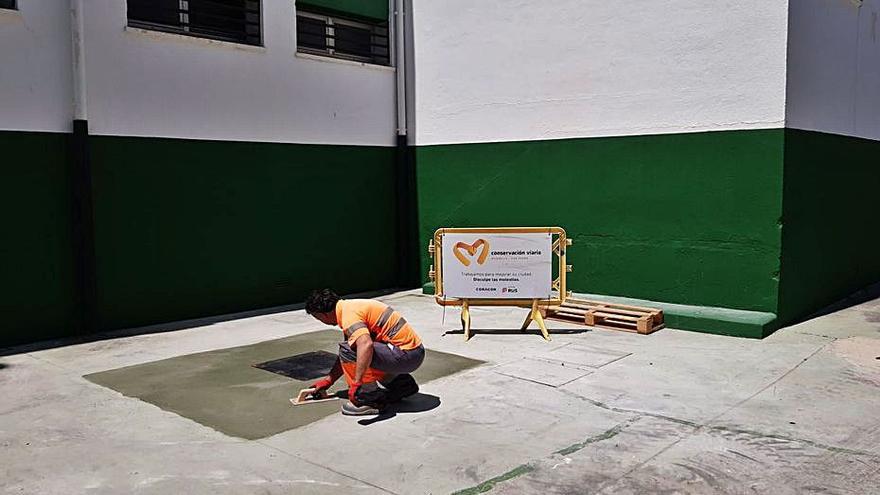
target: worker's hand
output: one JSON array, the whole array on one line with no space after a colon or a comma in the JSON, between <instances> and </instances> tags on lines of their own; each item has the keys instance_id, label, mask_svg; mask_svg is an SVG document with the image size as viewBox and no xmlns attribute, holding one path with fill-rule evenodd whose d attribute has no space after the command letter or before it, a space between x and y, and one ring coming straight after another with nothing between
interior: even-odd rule
<instances>
[{"instance_id":1,"label":"worker's hand","mask_svg":"<svg viewBox=\"0 0 880 495\"><path fill-rule=\"evenodd\" d=\"M329 377L324 377L313 384L311 388L314 388L316 394L324 391L330 387L333 383Z\"/></svg>"},{"instance_id":2,"label":"worker's hand","mask_svg":"<svg viewBox=\"0 0 880 495\"><path fill-rule=\"evenodd\" d=\"M348 396L349 400L353 405L357 406L359 405L356 400L356 394L359 389L363 384L359 381L358 381L351 384L348 390Z\"/></svg>"}]
</instances>

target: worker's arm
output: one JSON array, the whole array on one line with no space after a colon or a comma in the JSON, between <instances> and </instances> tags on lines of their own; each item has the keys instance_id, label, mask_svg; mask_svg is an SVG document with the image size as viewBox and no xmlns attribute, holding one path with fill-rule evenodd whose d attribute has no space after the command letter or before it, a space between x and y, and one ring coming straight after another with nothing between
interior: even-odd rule
<instances>
[{"instance_id":1,"label":"worker's arm","mask_svg":"<svg viewBox=\"0 0 880 495\"><path fill-rule=\"evenodd\" d=\"M360 384L372 360L373 354L373 349L372 340L368 332L357 338L353 346L357 352L356 367L354 381Z\"/></svg>"},{"instance_id":2,"label":"worker's arm","mask_svg":"<svg viewBox=\"0 0 880 495\"><path fill-rule=\"evenodd\" d=\"M338 356L335 362L329 373L329 379L333 382L337 381L343 374L342 365Z\"/></svg>"},{"instance_id":3,"label":"worker's arm","mask_svg":"<svg viewBox=\"0 0 880 495\"><path fill-rule=\"evenodd\" d=\"M330 387L334 383L341 377L343 373L340 359L337 356L337 358L327 377L324 377L313 384L312 387L320 391L325 390Z\"/></svg>"}]
</instances>

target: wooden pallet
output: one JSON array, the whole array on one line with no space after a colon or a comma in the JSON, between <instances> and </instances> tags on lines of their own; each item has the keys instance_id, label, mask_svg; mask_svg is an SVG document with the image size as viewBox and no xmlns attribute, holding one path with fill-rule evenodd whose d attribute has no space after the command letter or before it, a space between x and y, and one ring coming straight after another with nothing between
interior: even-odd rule
<instances>
[{"instance_id":1,"label":"wooden pallet","mask_svg":"<svg viewBox=\"0 0 880 495\"><path fill-rule=\"evenodd\" d=\"M596 327L633 332L641 334L650 334L664 327L663 311L658 309L625 305L606 302L569 298L560 306L552 306L543 311L545 318Z\"/></svg>"}]
</instances>

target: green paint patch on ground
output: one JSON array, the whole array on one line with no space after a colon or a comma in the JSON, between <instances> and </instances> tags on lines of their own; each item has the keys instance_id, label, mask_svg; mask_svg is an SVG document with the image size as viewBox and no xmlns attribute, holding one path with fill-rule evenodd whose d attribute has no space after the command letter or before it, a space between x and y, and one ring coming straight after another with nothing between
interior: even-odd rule
<instances>
[{"instance_id":1,"label":"green paint patch on ground","mask_svg":"<svg viewBox=\"0 0 880 495\"><path fill-rule=\"evenodd\" d=\"M495 485L518 477L531 472L536 469L530 465L526 464L518 466L518 467L499 476L486 481L474 487L457 491L452 495L474 495L487 492L493 489Z\"/></svg>"},{"instance_id":2,"label":"green paint patch on ground","mask_svg":"<svg viewBox=\"0 0 880 495\"><path fill-rule=\"evenodd\" d=\"M337 401L298 407L292 406L288 400L310 384L253 367L254 364L317 350L336 352L340 336L339 331L325 330L244 346L198 353L86 375L88 380L175 413L228 435L252 440L266 437L308 424L338 412L341 402ZM413 374L420 384L482 364L483 362L452 354L428 350L424 364ZM345 388L344 380L340 380L331 391Z\"/></svg>"},{"instance_id":3,"label":"green paint patch on ground","mask_svg":"<svg viewBox=\"0 0 880 495\"><path fill-rule=\"evenodd\" d=\"M591 444L606 440L616 436L631 425L640 419L640 415L636 417L617 425L614 427L598 435L589 438L582 442L577 443L556 451L555 454L565 456L581 450Z\"/></svg>"}]
</instances>

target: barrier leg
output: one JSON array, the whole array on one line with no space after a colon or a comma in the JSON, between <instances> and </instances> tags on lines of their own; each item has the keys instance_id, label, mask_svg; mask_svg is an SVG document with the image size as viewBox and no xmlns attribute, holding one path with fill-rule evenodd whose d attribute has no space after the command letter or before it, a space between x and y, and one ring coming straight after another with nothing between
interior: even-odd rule
<instances>
[{"instance_id":1,"label":"barrier leg","mask_svg":"<svg viewBox=\"0 0 880 495\"><path fill-rule=\"evenodd\" d=\"M462 304L461 318L465 341L467 341L471 338L470 332L471 324L471 320L469 312L469 304L467 300L464 300Z\"/></svg>"},{"instance_id":2,"label":"barrier leg","mask_svg":"<svg viewBox=\"0 0 880 495\"><path fill-rule=\"evenodd\" d=\"M526 331L533 319L533 311L530 311L527 315L523 324L521 327L521 331Z\"/></svg>"},{"instance_id":3,"label":"barrier leg","mask_svg":"<svg viewBox=\"0 0 880 495\"><path fill-rule=\"evenodd\" d=\"M552 340L547 329L542 315L538 306L538 300L534 300L533 303L530 318L535 320L538 325L545 340L550 341Z\"/></svg>"}]
</instances>

